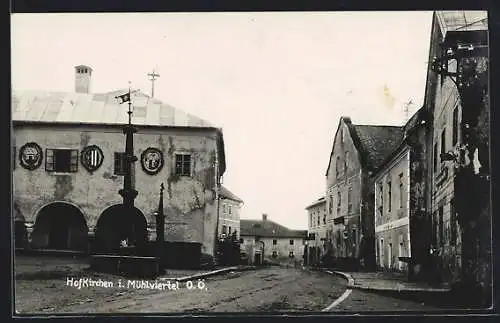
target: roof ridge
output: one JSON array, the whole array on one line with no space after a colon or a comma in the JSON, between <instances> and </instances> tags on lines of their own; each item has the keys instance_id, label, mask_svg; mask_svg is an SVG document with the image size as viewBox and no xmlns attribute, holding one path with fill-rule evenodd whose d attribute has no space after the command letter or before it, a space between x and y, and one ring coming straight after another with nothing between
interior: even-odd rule
<instances>
[{"instance_id":1,"label":"roof ridge","mask_svg":"<svg viewBox=\"0 0 500 323\"><path fill-rule=\"evenodd\" d=\"M362 124L351 124L356 127L359 126L376 127L386 127L397 128L401 128L404 126L390 125L378 125Z\"/></svg>"}]
</instances>

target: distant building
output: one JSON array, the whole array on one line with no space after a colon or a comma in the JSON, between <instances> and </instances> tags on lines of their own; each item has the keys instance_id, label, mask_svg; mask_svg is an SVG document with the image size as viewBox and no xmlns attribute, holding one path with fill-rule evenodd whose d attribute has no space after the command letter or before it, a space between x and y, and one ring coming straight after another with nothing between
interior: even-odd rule
<instances>
[{"instance_id":1,"label":"distant building","mask_svg":"<svg viewBox=\"0 0 500 323\"><path fill-rule=\"evenodd\" d=\"M324 251L327 238L327 224L328 220L326 208L326 201L323 196L308 206L306 208L308 215L308 234L306 242L307 252L307 258L306 260L308 264L316 264L319 262L321 255Z\"/></svg>"},{"instance_id":2,"label":"distant building","mask_svg":"<svg viewBox=\"0 0 500 323\"><path fill-rule=\"evenodd\" d=\"M260 263L266 259L283 262L284 261L297 260L302 261L304 252L304 241L307 234L307 230L291 230L275 222L268 219L266 214L262 214L262 220L250 220L242 219L240 223L241 227L240 239L241 245L241 251L247 253L250 263Z\"/></svg>"},{"instance_id":3,"label":"distant building","mask_svg":"<svg viewBox=\"0 0 500 323\"><path fill-rule=\"evenodd\" d=\"M17 220L24 219L30 245L34 248L89 250L89 240L95 239L94 248L115 248L126 236L133 241L139 239L155 239L156 224L154 214L158 207L160 183L165 185L164 212L166 216L165 237L167 241L200 243L204 253L213 254L214 248L218 205L217 188L221 176L225 170L224 144L222 131L207 122L139 92L132 94L133 122L138 131L134 136L134 153L138 160L132 170L135 187L139 193L135 200L136 214L135 219L125 219L116 206L123 202L118 192L123 186L125 137L122 126L127 123L127 103L120 105L115 97L129 91L125 90L95 94L89 93L92 68L78 65L75 69L75 93L29 91L12 93L13 141L14 150L13 195Z\"/></svg>"},{"instance_id":4,"label":"distant building","mask_svg":"<svg viewBox=\"0 0 500 323\"><path fill-rule=\"evenodd\" d=\"M374 210L373 173L398 145L403 131L402 127L370 125L356 125L352 123L349 117L341 117L334 139L326 175L326 195L327 215L333 219L327 230L327 249L330 249L335 259L347 259L350 263L362 261L365 267L371 268L375 267L375 235L373 214Z\"/></svg>"},{"instance_id":5,"label":"distant building","mask_svg":"<svg viewBox=\"0 0 500 323\"><path fill-rule=\"evenodd\" d=\"M374 175L375 207L374 211L377 267L384 270L391 270L408 271L410 263L425 264L427 251L426 247L429 243L429 230L427 230L425 185L427 172L426 162L427 146L426 148L427 117L425 109L421 107L404 127L403 137L399 146L381 165Z\"/></svg>"},{"instance_id":6,"label":"distant building","mask_svg":"<svg viewBox=\"0 0 500 323\"><path fill-rule=\"evenodd\" d=\"M237 196L225 187L221 185L219 195L220 200L219 219L219 223L218 230L219 236L223 236L226 237L230 236L236 232L236 236L239 240L240 232L240 212L243 205L243 201Z\"/></svg>"}]
</instances>

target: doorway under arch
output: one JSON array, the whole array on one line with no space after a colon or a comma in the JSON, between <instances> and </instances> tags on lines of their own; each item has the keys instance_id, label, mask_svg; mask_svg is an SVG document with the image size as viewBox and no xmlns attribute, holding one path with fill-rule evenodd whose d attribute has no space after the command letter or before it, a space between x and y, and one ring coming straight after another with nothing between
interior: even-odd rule
<instances>
[{"instance_id":1,"label":"doorway under arch","mask_svg":"<svg viewBox=\"0 0 500 323\"><path fill-rule=\"evenodd\" d=\"M93 248L94 252L118 253L122 242L126 241L128 246L143 247L147 240L148 235L147 230L147 221L143 213L137 208L130 209L126 208L121 204L117 204L109 207L102 212L97 222L95 230L95 238Z\"/></svg>"},{"instance_id":2,"label":"doorway under arch","mask_svg":"<svg viewBox=\"0 0 500 323\"><path fill-rule=\"evenodd\" d=\"M15 202L13 206L14 224L14 236L15 248L25 248L27 245L27 230L25 224L25 219L16 203Z\"/></svg>"},{"instance_id":3,"label":"doorway under arch","mask_svg":"<svg viewBox=\"0 0 500 323\"><path fill-rule=\"evenodd\" d=\"M34 248L38 248L64 250L70 250L87 251L88 242L88 227L83 213L76 206L63 202L54 202L43 207L37 214L32 235L32 244Z\"/></svg>"}]
</instances>

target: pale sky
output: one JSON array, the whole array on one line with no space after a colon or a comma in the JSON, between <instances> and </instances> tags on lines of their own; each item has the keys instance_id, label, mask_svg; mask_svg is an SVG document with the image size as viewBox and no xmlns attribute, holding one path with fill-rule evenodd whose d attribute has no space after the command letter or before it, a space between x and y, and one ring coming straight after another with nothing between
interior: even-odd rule
<instances>
[{"instance_id":1,"label":"pale sky","mask_svg":"<svg viewBox=\"0 0 500 323\"><path fill-rule=\"evenodd\" d=\"M423 104L432 12L373 12L168 13L12 14L12 87L16 90L74 91L74 66L82 64L93 67L91 91L98 93L128 87L128 81L146 93L150 93L151 85L146 74L155 67L161 76L155 84L155 97L175 107L203 118L224 130L227 170L224 177L224 185L245 201L241 218L258 219L266 212L270 219L293 229L307 229L307 213L304 208L326 192L325 173L335 132L341 115L350 116L353 123L401 125L404 121L403 105L412 99L411 113Z\"/></svg>"}]
</instances>

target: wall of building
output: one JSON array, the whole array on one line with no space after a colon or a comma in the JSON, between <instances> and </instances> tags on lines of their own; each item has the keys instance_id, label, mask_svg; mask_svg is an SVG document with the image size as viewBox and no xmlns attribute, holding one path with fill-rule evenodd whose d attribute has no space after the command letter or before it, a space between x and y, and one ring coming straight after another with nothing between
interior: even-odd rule
<instances>
[{"instance_id":1,"label":"wall of building","mask_svg":"<svg viewBox=\"0 0 500 323\"><path fill-rule=\"evenodd\" d=\"M307 241L309 246L310 246L323 248L324 242L327 237L327 228L329 221L327 212L326 207L326 201L322 201L308 208L308 234L314 234L315 239Z\"/></svg>"},{"instance_id":2,"label":"wall of building","mask_svg":"<svg viewBox=\"0 0 500 323\"><path fill-rule=\"evenodd\" d=\"M361 236L360 224L361 210L360 208L362 195L362 177L360 160L357 149L355 147L347 126L342 119L334 143L333 152L326 178L327 189L325 197L327 204L327 214L333 221L329 222L327 230L329 243L333 249L334 257L359 257L359 244ZM350 188L351 190L351 200L348 204L348 194ZM340 207L338 210L339 201L338 194L340 191ZM335 221L343 222L335 225ZM339 164L337 176L337 161ZM347 160L347 167L344 166Z\"/></svg>"},{"instance_id":3,"label":"wall of building","mask_svg":"<svg viewBox=\"0 0 500 323\"><path fill-rule=\"evenodd\" d=\"M165 237L167 241L199 242L203 244L203 252L213 254L216 220L216 204L214 192L216 181L214 163L216 151L216 131L162 129L158 128L139 128L134 137L135 154L139 159L142 152L149 147L156 147L163 152L164 166L157 175L148 175L143 171L139 160L135 164L135 186L139 193L134 203L143 213L149 226L155 226L154 213L158 207L160 183L164 182L165 188L164 202L166 219ZM37 214L45 205L58 201L66 202L74 205L81 210L91 234L102 212L113 205L122 203L122 198L117 191L123 187L123 177L114 175L114 152L124 152L125 136L120 127L96 127L49 125L16 125L14 129L14 139L17 150L26 143L35 142L42 148L44 155L47 148L66 148L82 150L86 145L96 145L100 147L104 155L103 165L91 174L78 162L78 172L59 174L45 171L45 158L40 167L34 170L28 170L20 166L17 157L13 177L14 200L18 205L28 224L36 221ZM179 177L174 174L175 152L187 152L192 154L192 165L193 175L189 177Z\"/></svg>"},{"instance_id":4,"label":"wall of building","mask_svg":"<svg viewBox=\"0 0 500 323\"><path fill-rule=\"evenodd\" d=\"M376 253L377 265L380 268L392 270L405 270L406 266L398 260L398 257L407 257L411 256L411 240L409 220L410 218L410 199L409 195L410 189L410 149L407 147L382 169L378 173L375 179L375 212L374 216L375 222Z\"/></svg>"},{"instance_id":5,"label":"wall of building","mask_svg":"<svg viewBox=\"0 0 500 323\"><path fill-rule=\"evenodd\" d=\"M458 91L453 81L448 78L444 79L441 86L441 76L439 76L436 92L433 127L432 172L432 189L431 194L432 202L431 215L432 239L431 243L435 247L437 254L441 256L442 272L442 278L448 281L458 279L458 277L453 277L454 272L457 276L461 265L461 247L460 234L456 234L459 230L456 216L453 212L454 181L455 169L453 162L449 161L443 161L439 156L441 152L447 152L456 150L461 141L461 130L459 126L456 130L458 135L457 143L453 146L453 112L457 108L458 116L458 124L461 124L461 108ZM450 71L456 69L456 64L451 64ZM444 130L444 147L442 144L442 136ZM437 162L433 163L436 157Z\"/></svg>"},{"instance_id":6,"label":"wall of building","mask_svg":"<svg viewBox=\"0 0 500 323\"><path fill-rule=\"evenodd\" d=\"M219 235L224 234L224 233L228 236L232 235L236 230L238 239L240 236L240 221L241 203L239 202L228 199L222 199L219 211L219 224L218 231Z\"/></svg>"},{"instance_id":7,"label":"wall of building","mask_svg":"<svg viewBox=\"0 0 500 323\"><path fill-rule=\"evenodd\" d=\"M256 249L262 249L262 241L264 244L264 259L273 260L283 262L289 261L290 252L293 252L294 258L296 260L302 260L304 252L304 238L300 237L263 237L259 238L259 241L256 241L254 236L242 236L240 237L243 241L241 246L241 250L247 253L252 263L255 261L255 253ZM276 252L276 258L273 257L273 252ZM289 244L291 239L294 244ZM272 243L276 239L276 244Z\"/></svg>"}]
</instances>

